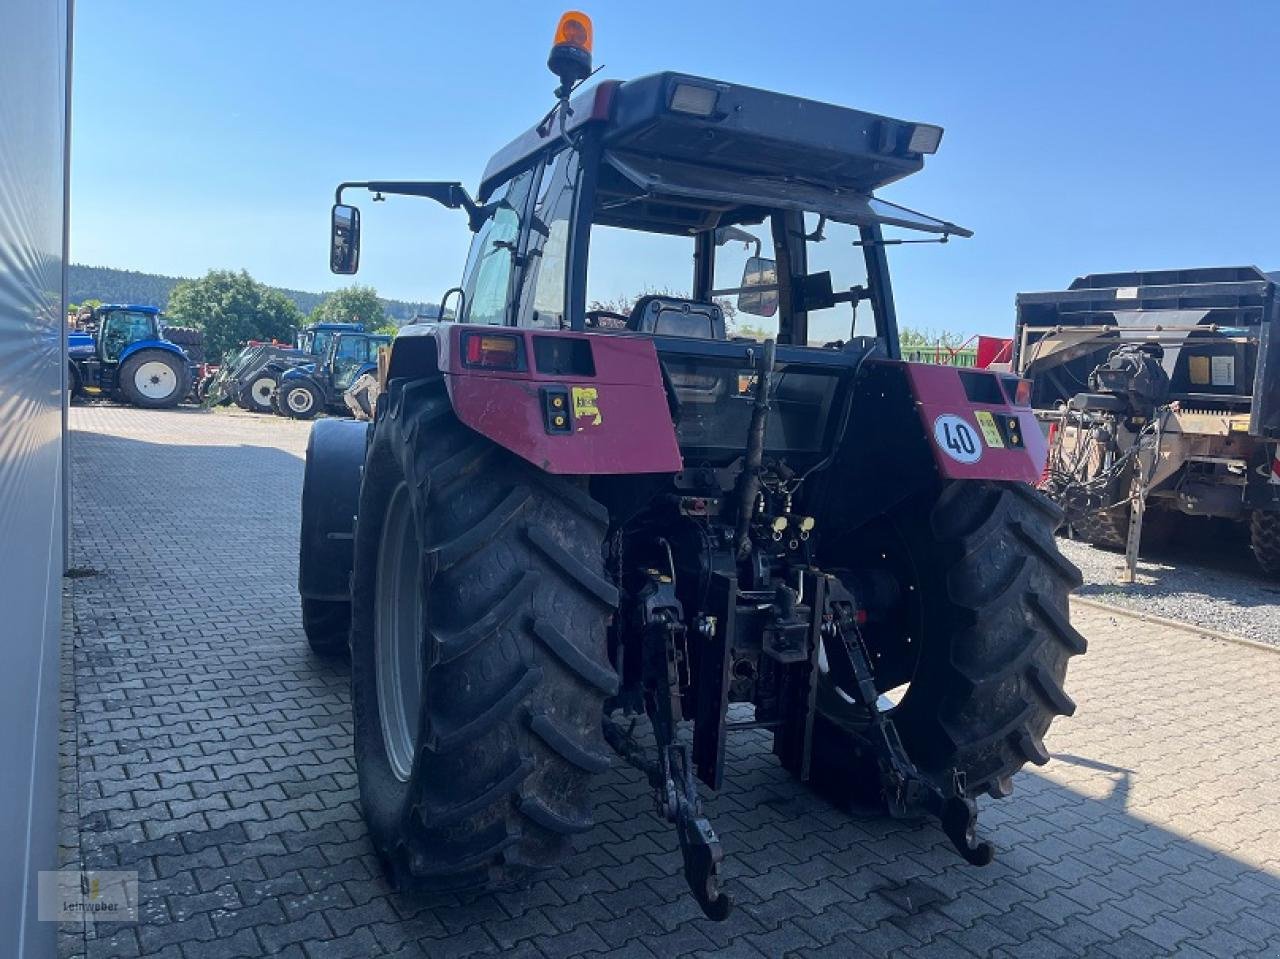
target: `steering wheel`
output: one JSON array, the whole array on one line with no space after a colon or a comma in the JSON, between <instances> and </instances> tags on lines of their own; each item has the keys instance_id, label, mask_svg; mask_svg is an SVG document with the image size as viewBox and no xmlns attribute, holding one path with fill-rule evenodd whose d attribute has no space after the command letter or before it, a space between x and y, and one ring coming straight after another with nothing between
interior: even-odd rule
<instances>
[{"instance_id":1,"label":"steering wheel","mask_svg":"<svg viewBox=\"0 0 1280 959\"><path fill-rule=\"evenodd\" d=\"M612 323L604 324L604 328L625 328L631 319L628 315L609 310L588 310L584 315L585 325L589 327L602 328L601 318L619 321L616 325Z\"/></svg>"}]
</instances>

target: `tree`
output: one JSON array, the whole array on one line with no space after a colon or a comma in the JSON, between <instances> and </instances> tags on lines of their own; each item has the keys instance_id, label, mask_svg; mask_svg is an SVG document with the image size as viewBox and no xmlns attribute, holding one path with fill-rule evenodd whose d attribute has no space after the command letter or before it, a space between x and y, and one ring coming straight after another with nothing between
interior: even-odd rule
<instances>
[{"instance_id":1,"label":"tree","mask_svg":"<svg viewBox=\"0 0 1280 959\"><path fill-rule=\"evenodd\" d=\"M373 287L354 285L328 294L315 310L309 315L309 323L323 322L362 323L367 330L380 331L389 325L393 333L395 328L389 321L382 303Z\"/></svg>"},{"instance_id":2,"label":"tree","mask_svg":"<svg viewBox=\"0 0 1280 959\"><path fill-rule=\"evenodd\" d=\"M206 355L217 362L244 341L252 339L291 339L293 331L303 321L301 311L283 294L256 281L246 271L210 270L203 278L179 282L170 295L167 313L170 322L176 325L194 326L204 331Z\"/></svg>"},{"instance_id":3,"label":"tree","mask_svg":"<svg viewBox=\"0 0 1280 959\"><path fill-rule=\"evenodd\" d=\"M900 328L899 333L900 344L903 348L948 347L959 347L964 341L963 335L944 330L936 331L925 328L921 329L905 326Z\"/></svg>"}]
</instances>

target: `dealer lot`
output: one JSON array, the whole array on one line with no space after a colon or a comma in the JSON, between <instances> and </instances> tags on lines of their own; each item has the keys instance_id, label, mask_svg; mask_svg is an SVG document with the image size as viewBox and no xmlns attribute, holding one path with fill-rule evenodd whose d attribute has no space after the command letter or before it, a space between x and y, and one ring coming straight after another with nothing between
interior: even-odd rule
<instances>
[{"instance_id":1,"label":"dealer lot","mask_svg":"<svg viewBox=\"0 0 1280 959\"><path fill-rule=\"evenodd\" d=\"M473 899L410 900L392 893L382 879L360 817L351 751L346 668L310 655L298 619L295 587L299 488L308 424L249 415L90 406L71 409L74 543L63 666L63 863L140 872L141 922L62 928L63 956L431 956L638 956L1079 955L1279 955L1280 949L1280 723L1280 657L1275 652L1135 619L1119 610L1078 605L1074 619L1092 645L1073 665L1067 686L1080 710L1049 733L1050 764L1019 776L1012 799L983 802L979 829L999 847L995 864L980 870L966 866L934 826L838 811L789 779L758 732L734 741L729 785L707 808L727 847L726 881L739 906L723 925L705 921L683 885L674 834L655 817L642 775L619 762L598 781L596 828L581 839L579 856L526 891Z\"/></svg>"}]
</instances>

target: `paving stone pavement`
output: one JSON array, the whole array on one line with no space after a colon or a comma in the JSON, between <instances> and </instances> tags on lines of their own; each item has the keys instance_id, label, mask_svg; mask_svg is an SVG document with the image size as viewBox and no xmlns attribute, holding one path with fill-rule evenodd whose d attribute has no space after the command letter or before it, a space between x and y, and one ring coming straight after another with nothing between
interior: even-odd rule
<instances>
[{"instance_id":1,"label":"paving stone pavement","mask_svg":"<svg viewBox=\"0 0 1280 959\"><path fill-rule=\"evenodd\" d=\"M569 864L527 890L473 899L410 900L393 893L383 881L360 819L350 737L346 670L310 656L300 628L295 591L297 507L307 424L237 413L160 412L96 406L72 408L75 563L97 573L68 581L68 624L64 640L62 860L66 865L140 872L141 922L63 926L62 956L194 958L274 955L303 959L487 955L552 959L597 953L615 957L741 956L1280 956L1280 722L1280 654L1139 622L1122 614L1078 607L1075 621L1092 643L1067 683L1080 711L1050 731L1051 763L1020 776L1012 799L984 803L979 827L1000 851L991 867L967 867L933 826L836 810L787 778L759 733L731 742L729 785L708 807L727 850L727 882L738 908L722 925L702 920L682 882L673 834L655 818L641 774L619 765L600 777L597 824Z\"/></svg>"}]
</instances>

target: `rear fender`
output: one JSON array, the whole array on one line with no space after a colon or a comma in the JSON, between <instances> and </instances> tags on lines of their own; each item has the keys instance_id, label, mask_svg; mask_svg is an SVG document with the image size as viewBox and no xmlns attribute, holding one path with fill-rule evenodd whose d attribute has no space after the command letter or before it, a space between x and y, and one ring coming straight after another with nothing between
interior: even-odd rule
<instances>
[{"instance_id":1,"label":"rear fender","mask_svg":"<svg viewBox=\"0 0 1280 959\"><path fill-rule=\"evenodd\" d=\"M1029 403L1016 404L1017 376L992 371L918 363L902 363L905 387L909 390L937 471L947 479L1019 481L1035 485L1043 473L1048 445Z\"/></svg>"},{"instance_id":2,"label":"rear fender","mask_svg":"<svg viewBox=\"0 0 1280 959\"><path fill-rule=\"evenodd\" d=\"M189 359L183 350L178 346L166 340L149 340L140 341L130 344L121 351L117 363L122 364L133 355L144 350L162 350L171 353L180 359L184 365L189 365Z\"/></svg>"},{"instance_id":3,"label":"rear fender","mask_svg":"<svg viewBox=\"0 0 1280 959\"><path fill-rule=\"evenodd\" d=\"M312 426L307 448L302 497L298 587L303 599L349 601L349 578L353 567L353 538L369 423L344 419L321 419Z\"/></svg>"},{"instance_id":4,"label":"rear fender","mask_svg":"<svg viewBox=\"0 0 1280 959\"><path fill-rule=\"evenodd\" d=\"M466 425L543 470L556 474L593 475L676 472L683 467L654 342L644 335L590 333L438 323L404 329L394 340L387 378L429 375L431 361L443 376L456 415ZM518 345L520 361L516 370L479 369L464 362L465 339L474 336L504 336ZM558 413L566 418L560 429L552 421Z\"/></svg>"}]
</instances>

